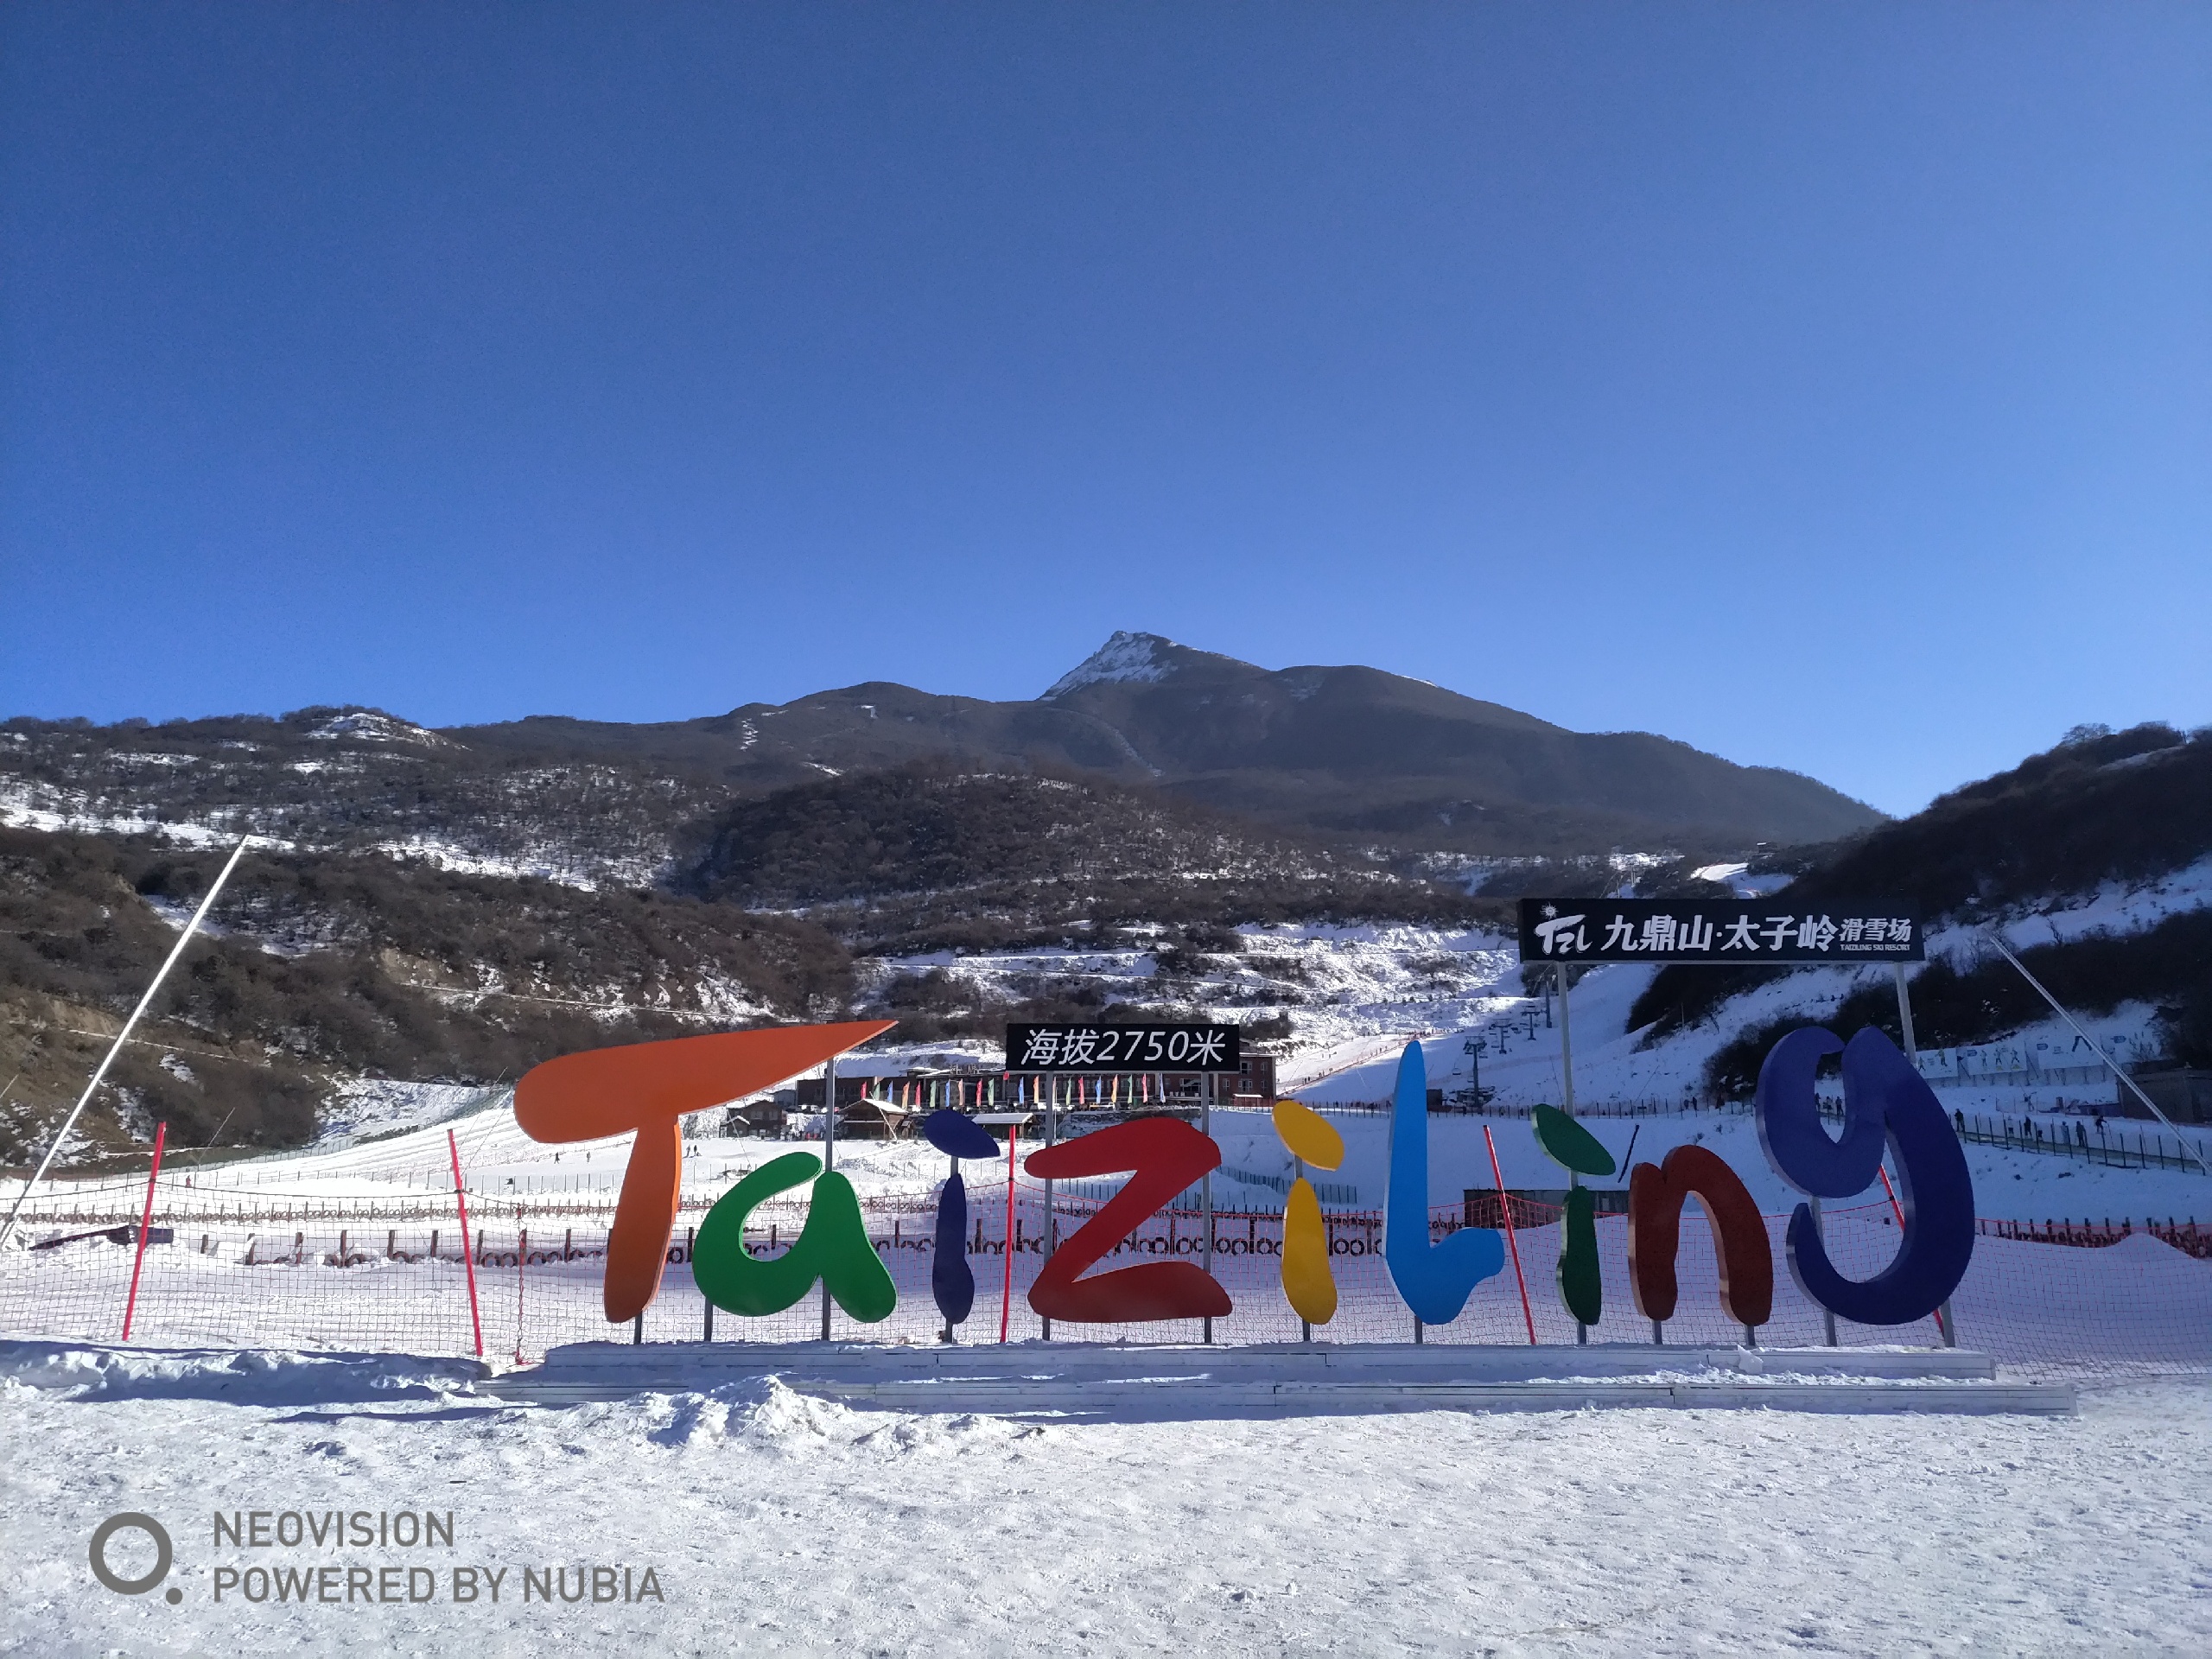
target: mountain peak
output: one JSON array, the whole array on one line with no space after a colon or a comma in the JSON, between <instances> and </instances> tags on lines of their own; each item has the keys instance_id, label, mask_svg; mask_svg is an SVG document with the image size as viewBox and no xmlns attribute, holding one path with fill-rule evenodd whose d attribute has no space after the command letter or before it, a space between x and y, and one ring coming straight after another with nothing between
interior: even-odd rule
<instances>
[{"instance_id":1,"label":"mountain peak","mask_svg":"<svg viewBox=\"0 0 2212 1659\"><path fill-rule=\"evenodd\" d=\"M1166 658L1168 652L1180 650L1174 642L1155 634L1116 630L1100 648L1046 690L1040 700L1052 700L1094 683L1115 682L1155 682L1166 678L1173 666Z\"/></svg>"},{"instance_id":2,"label":"mountain peak","mask_svg":"<svg viewBox=\"0 0 2212 1659\"><path fill-rule=\"evenodd\" d=\"M1266 671L1234 658L1189 647L1155 633L1116 630L1099 649L1045 691L1039 701L1057 700L1093 685L1118 683L1155 683L1196 671L1202 678L1215 679L1264 676Z\"/></svg>"}]
</instances>

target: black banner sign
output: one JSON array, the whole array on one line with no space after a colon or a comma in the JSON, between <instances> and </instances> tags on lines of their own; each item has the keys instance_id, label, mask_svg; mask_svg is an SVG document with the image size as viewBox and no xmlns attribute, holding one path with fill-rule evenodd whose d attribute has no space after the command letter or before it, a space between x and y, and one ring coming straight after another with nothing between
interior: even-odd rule
<instances>
[{"instance_id":1,"label":"black banner sign","mask_svg":"<svg viewBox=\"0 0 2212 1659\"><path fill-rule=\"evenodd\" d=\"M1527 898L1519 902L1520 950L1522 961L1710 963L1738 965L1876 961L1918 962L1925 959L1921 921L1901 906L1866 904L1808 906L1793 908L1780 897L1728 902Z\"/></svg>"},{"instance_id":2,"label":"black banner sign","mask_svg":"<svg viewBox=\"0 0 2212 1659\"><path fill-rule=\"evenodd\" d=\"M1240 1070L1239 1027L1232 1025L1008 1024L1006 1070L1012 1072L1236 1072Z\"/></svg>"}]
</instances>

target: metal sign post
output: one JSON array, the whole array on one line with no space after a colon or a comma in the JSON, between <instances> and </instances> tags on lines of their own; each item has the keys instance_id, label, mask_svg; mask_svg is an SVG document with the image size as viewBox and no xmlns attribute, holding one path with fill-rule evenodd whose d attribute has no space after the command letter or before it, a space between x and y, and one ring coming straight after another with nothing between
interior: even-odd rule
<instances>
[{"instance_id":1,"label":"metal sign post","mask_svg":"<svg viewBox=\"0 0 2212 1659\"><path fill-rule=\"evenodd\" d=\"M1211 1168L1202 1179L1201 1190L1203 1223L1205 1229L1202 1258L1205 1271L1211 1276L1212 1268L1214 1223ZM1211 1140L1211 1113L1216 1089L1216 1075L1210 1071L1204 1074L1201 1103L1201 1132ZM1213 1320L1211 1315L1203 1318L1203 1342L1211 1344L1213 1340Z\"/></svg>"},{"instance_id":2,"label":"metal sign post","mask_svg":"<svg viewBox=\"0 0 2212 1659\"><path fill-rule=\"evenodd\" d=\"M1905 966L1901 961L1894 966L1895 983L1904 1050L1908 1061L1917 1075L1916 1044L1910 1006ZM1939 1325L1946 1347L1956 1347L1956 1332L1950 1300L1947 1298L1939 1308ZM1834 1316L1828 1312L1826 1319L1832 1334Z\"/></svg>"},{"instance_id":3,"label":"metal sign post","mask_svg":"<svg viewBox=\"0 0 2212 1659\"><path fill-rule=\"evenodd\" d=\"M1055 1206L1055 1182L1049 1177L1044 1182L1046 1226L1045 1255L1047 1260L1057 1249L1057 1220ZM1048 1097L1046 1122L1046 1142L1047 1148L1056 1145L1060 1103L1056 1087ZM1042 1336L1046 1342L1052 1339L1052 1325L1050 1315L1042 1316Z\"/></svg>"},{"instance_id":4,"label":"metal sign post","mask_svg":"<svg viewBox=\"0 0 2212 1659\"><path fill-rule=\"evenodd\" d=\"M1899 1013L1904 1050L1909 1060L1912 1061L1916 1071L1916 1045L1904 964L1898 963L1894 967L1896 992Z\"/></svg>"},{"instance_id":5,"label":"metal sign post","mask_svg":"<svg viewBox=\"0 0 2212 1659\"><path fill-rule=\"evenodd\" d=\"M1567 964L1563 962L1555 965L1554 976L1557 987L1558 1017L1561 1042L1563 1109L1569 1119L1575 1116L1575 1101L1572 1065L1571 1020ZM1577 1344L1587 1344L1588 1327L1578 1319L1575 1326ZM1582 1184L1580 1172L1570 1170L1570 1187L1578 1187Z\"/></svg>"},{"instance_id":6,"label":"metal sign post","mask_svg":"<svg viewBox=\"0 0 2212 1659\"><path fill-rule=\"evenodd\" d=\"M1566 963L1555 964L1554 976L1557 986L1559 1013L1559 1025L1561 1039L1563 1109L1569 1117L1575 1116L1575 1098L1572 1064L1571 1028Z\"/></svg>"},{"instance_id":7,"label":"metal sign post","mask_svg":"<svg viewBox=\"0 0 2212 1659\"><path fill-rule=\"evenodd\" d=\"M834 1056L824 1062L824 1129L823 1168L825 1174L834 1169L836 1116L836 1072ZM831 1339L832 1299L826 1273L823 1280L820 1339L826 1343Z\"/></svg>"}]
</instances>

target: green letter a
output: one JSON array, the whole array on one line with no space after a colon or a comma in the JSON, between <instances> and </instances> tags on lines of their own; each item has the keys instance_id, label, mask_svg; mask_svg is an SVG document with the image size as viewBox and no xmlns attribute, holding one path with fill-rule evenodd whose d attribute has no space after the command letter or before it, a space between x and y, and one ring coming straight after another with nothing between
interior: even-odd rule
<instances>
[{"instance_id":1,"label":"green letter a","mask_svg":"<svg viewBox=\"0 0 2212 1659\"><path fill-rule=\"evenodd\" d=\"M694 1246L692 1274L702 1294L717 1307L741 1316L766 1316L784 1311L798 1302L819 1279L847 1314L861 1322L878 1322L891 1314L898 1298L892 1279L868 1239L855 1191L847 1178L835 1172L822 1174L822 1161L808 1153L793 1153L777 1158L746 1176L715 1204L702 1225ZM753 1208L776 1194L817 1177L808 1217L798 1240L779 1258L755 1258L744 1248L744 1223Z\"/></svg>"}]
</instances>

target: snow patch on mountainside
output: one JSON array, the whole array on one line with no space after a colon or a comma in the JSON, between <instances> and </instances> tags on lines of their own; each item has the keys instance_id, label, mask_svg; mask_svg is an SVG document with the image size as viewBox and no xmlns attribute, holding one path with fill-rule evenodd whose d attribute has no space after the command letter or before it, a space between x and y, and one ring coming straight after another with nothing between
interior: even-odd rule
<instances>
[{"instance_id":1,"label":"snow patch on mountainside","mask_svg":"<svg viewBox=\"0 0 2212 1659\"><path fill-rule=\"evenodd\" d=\"M467 1084L410 1082L378 1078L359 1078L342 1083L320 1114L322 1128L315 1144L319 1150L337 1150L403 1132L447 1123L492 1109L511 1108L514 1088Z\"/></svg>"},{"instance_id":2,"label":"snow patch on mountainside","mask_svg":"<svg viewBox=\"0 0 2212 1659\"><path fill-rule=\"evenodd\" d=\"M1154 646L1173 644L1155 635L1116 631L1104 645L1047 689L1040 700L1052 700L1092 683L1120 682L1153 683L1166 679L1170 670L1157 660Z\"/></svg>"},{"instance_id":3,"label":"snow patch on mountainside","mask_svg":"<svg viewBox=\"0 0 2212 1659\"><path fill-rule=\"evenodd\" d=\"M306 734L309 738L329 741L349 740L378 742L402 742L435 748L458 748L463 747L446 737L411 723L374 711L362 711L336 716Z\"/></svg>"},{"instance_id":4,"label":"snow patch on mountainside","mask_svg":"<svg viewBox=\"0 0 2212 1659\"><path fill-rule=\"evenodd\" d=\"M419 859L448 873L501 878L533 877L588 892L605 887L640 887L655 880L664 863L644 859L612 859L578 855L574 850L557 842L544 842L516 854L494 853L437 836L415 835L379 843L372 850L398 860Z\"/></svg>"},{"instance_id":5,"label":"snow patch on mountainside","mask_svg":"<svg viewBox=\"0 0 2212 1659\"><path fill-rule=\"evenodd\" d=\"M126 836L159 835L181 845L208 846L232 842L241 831L228 822L219 823L164 818L151 808L128 812L100 812L93 810L88 797L80 791L66 791L23 779L0 779L0 826L50 834L67 831ZM233 822L243 814L234 810L220 815Z\"/></svg>"},{"instance_id":6,"label":"snow patch on mountainside","mask_svg":"<svg viewBox=\"0 0 2212 1659\"><path fill-rule=\"evenodd\" d=\"M2212 855L2147 882L2107 881L2089 895L2056 898L2038 906L2010 909L1999 919L2007 945L2017 950L2054 943L2070 942L2100 932L2122 935L2146 930L2173 915L2212 906ZM1980 948L1974 929L1963 926L1936 930L1929 935L1929 949L1961 962Z\"/></svg>"},{"instance_id":7,"label":"snow patch on mountainside","mask_svg":"<svg viewBox=\"0 0 2212 1659\"><path fill-rule=\"evenodd\" d=\"M1787 887L1796 878L1786 873L1749 874L1748 863L1734 862L1704 866L1691 872L1692 880L1709 881L1726 887L1738 899L1763 897Z\"/></svg>"}]
</instances>

